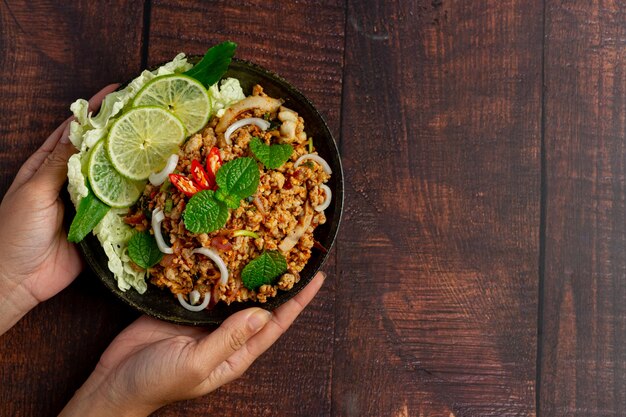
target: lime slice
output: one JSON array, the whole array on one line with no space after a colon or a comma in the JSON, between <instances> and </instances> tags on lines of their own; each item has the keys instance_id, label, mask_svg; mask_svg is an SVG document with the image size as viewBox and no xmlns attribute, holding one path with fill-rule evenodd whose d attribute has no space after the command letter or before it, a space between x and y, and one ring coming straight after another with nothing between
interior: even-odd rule
<instances>
[{"instance_id":1,"label":"lime slice","mask_svg":"<svg viewBox=\"0 0 626 417\"><path fill-rule=\"evenodd\" d=\"M184 123L189 135L194 134L207 124L211 110L211 102L207 91L201 83L194 79L185 75L176 74L157 77L144 86L137 94L133 102L133 106L143 106L148 105L161 107L170 111L176 115Z\"/></svg>"},{"instance_id":2,"label":"lime slice","mask_svg":"<svg viewBox=\"0 0 626 417\"><path fill-rule=\"evenodd\" d=\"M159 171L165 166L167 158L173 153L177 152L178 147L186 137L185 125L175 116L163 108L151 106L133 108L121 116L111 127L106 142L107 153L112 164L117 171L127 178L135 180L145 180L151 173Z\"/></svg>"},{"instance_id":3,"label":"lime slice","mask_svg":"<svg viewBox=\"0 0 626 417\"><path fill-rule=\"evenodd\" d=\"M104 203L112 207L127 207L136 202L142 193L145 186L145 181L135 181L127 179L118 173L108 159L104 145L104 140L100 140L92 149L89 157L87 173L91 187L95 195Z\"/></svg>"}]
</instances>

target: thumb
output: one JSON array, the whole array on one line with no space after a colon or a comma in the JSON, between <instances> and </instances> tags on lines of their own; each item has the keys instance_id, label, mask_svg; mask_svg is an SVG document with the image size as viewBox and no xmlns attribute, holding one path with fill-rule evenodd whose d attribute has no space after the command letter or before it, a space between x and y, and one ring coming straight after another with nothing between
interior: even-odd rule
<instances>
[{"instance_id":1,"label":"thumb","mask_svg":"<svg viewBox=\"0 0 626 417\"><path fill-rule=\"evenodd\" d=\"M69 142L69 123L68 123L60 139L56 144L52 151L48 154L41 165L33 176L31 180L38 190L44 193L48 193L52 194L56 197L65 182L67 175L67 165L69 158L78 150Z\"/></svg>"},{"instance_id":2,"label":"thumb","mask_svg":"<svg viewBox=\"0 0 626 417\"><path fill-rule=\"evenodd\" d=\"M207 374L218 365L244 346L247 340L258 332L269 322L272 317L272 313L260 308L251 308L238 312L230 317L216 330L199 341L195 347L195 354L200 358L204 364Z\"/></svg>"}]
</instances>

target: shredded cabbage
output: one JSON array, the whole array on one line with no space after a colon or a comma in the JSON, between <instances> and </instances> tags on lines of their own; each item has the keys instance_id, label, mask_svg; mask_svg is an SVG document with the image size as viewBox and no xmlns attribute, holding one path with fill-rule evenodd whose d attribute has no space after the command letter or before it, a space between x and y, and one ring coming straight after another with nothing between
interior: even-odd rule
<instances>
[{"instance_id":1,"label":"shredded cabbage","mask_svg":"<svg viewBox=\"0 0 626 417\"><path fill-rule=\"evenodd\" d=\"M142 295L148 287L145 281L146 271L138 271L132 268L130 262L127 245L129 240L134 235L134 230L123 221L123 217L127 213L127 209L111 209L94 229L94 233L100 242L109 260L108 265L109 269L113 272L117 280L119 289L125 291L132 287Z\"/></svg>"},{"instance_id":2,"label":"shredded cabbage","mask_svg":"<svg viewBox=\"0 0 626 417\"><path fill-rule=\"evenodd\" d=\"M208 91L212 101L212 110L218 117L222 117L226 109L236 102L243 100L245 96L238 80L234 78L227 78L221 81L219 89L217 83L210 87Z\"/></svg>"},{"instance_id":3,"label":"shredded cabbage","mask_svg":"<svg viewBox=\"0 0 626 417\"><path fill-rule=\"evenodd\" d=\"M70 126L70 140L79 151L68 160L68 191L72 201L76 207L82 198L88 194L87 183L83 168L88 163L89 151L96 143L104 138L115 119L124 109L140 89L149 81L157 76L185 72L193 66L187 62L185 55L181 53L172 60L154 71L143 71L140 76L131 81L124 89L108 94L105 98L97 115L93 116L89 111L88 102L83 99L76 100L70 107L75 119ZM115 276L119 288L123 291L133 288L142 294L146 291L145 271L137 271L131 267L127 251L127 245L130 238L134 233L132 228L123 222L123 217L127 211L126 209L111 209L93 231L102 245L109 260L108 267Z\"/></svg>"},{"instance_id":4,"label":"shredded cabbage","mask_svg":"<svg viewBox=\"0 0 626 417\"><path fill-rule=\"evenodd\" d=\"M81 155L80 153L76 153L69 158L68 165L68 192L75 207L77 207L81 199L89 194L86 184L86 179L82 172Z\"/></svg>"}]
</instances>

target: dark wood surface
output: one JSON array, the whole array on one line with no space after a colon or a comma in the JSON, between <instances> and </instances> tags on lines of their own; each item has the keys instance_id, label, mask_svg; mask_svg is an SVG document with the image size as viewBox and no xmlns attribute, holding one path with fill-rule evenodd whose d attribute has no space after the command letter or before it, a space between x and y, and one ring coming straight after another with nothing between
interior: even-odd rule
<instances>
[{"instance_id":1,"label":"dark wood surface","mask_svg":"<svg viewBox=\"0 0 626 417\"><path fill-rule=\"evenodd\" d=\"M626 13L625 4L554 2L546 7L545 92L544 108L545 120L544 144L545 214L543 301L541 353L540 408L543 415L592 416L626 416L626 207L625 203L626 165Z\"/></svg>"},{"instance_id":2,"label":"dark wood surface","mask_svg":"<svg viewBox=\"0 0 626 417\"><path fill-rule=\"evenodd\" d=\"M341 147L346 179L346 210L338 242L326 270L330 275L322 291L289 332L240 379L206 397L165 407L155 415L260 416L626 416L626 227L625 223L626 47L626 3L587 0L409 1L195 1L31 2L8 0L0 3L0 192L5 192L21 163L68 114L69 103L79 97L87 97L107 83L127 80L142 68L171 58L176 52L201 53L215 42L230 39L239 44L237 56L256 62L280 74L302 90L324 114ZM100 354L115 335L138 315L112 297L87 270L67 290L37 308L0 339L0 416L55 416L97 363Z\"/></svg>"}]
</instances>

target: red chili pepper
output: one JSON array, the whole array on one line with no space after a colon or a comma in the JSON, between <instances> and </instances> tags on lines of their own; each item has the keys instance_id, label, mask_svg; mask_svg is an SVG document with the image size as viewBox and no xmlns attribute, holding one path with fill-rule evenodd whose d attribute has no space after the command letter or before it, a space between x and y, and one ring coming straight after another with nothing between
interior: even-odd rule
<instances>
[{"instance_id":1,"label":"red chili pepper","mask_svg":"<svg viewBox=\"0 0 626 417\"><path fill-rule=\"evenodd\" d=\"M191 172L193 179L196 185L203 189L212 189L215 181L211 181L207 173L198 160L193 160L191 166Z\"/></svg>"},{"instance_id":2,"label":"red chili pepper","mask_svg":"<svg viewBox=\"0 0 626 417\"><path fill-rule=\"evenodd\" d=\"M213 147L210 151L207 157L206 166L206 171L208 175L210 181L214 186L216 182L215 180L217 172L222 165L222 160L219 148Z\"/></svg>"},{"instance_id":3,"label":"red chili pepper","mask_svg":"<svg viewBox=\"0 0 626 417\"><path fill-rule=\"evenodd\" d=\"M175 187L186 195L190 197L196 193L201 190L192 180L182 175L178 174L169 174L169 178L171 182Z\"/></svg>"}]
</instances>

